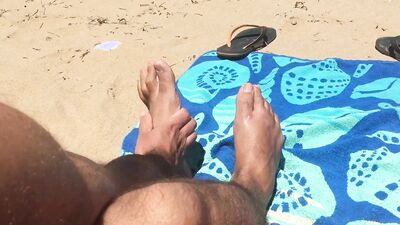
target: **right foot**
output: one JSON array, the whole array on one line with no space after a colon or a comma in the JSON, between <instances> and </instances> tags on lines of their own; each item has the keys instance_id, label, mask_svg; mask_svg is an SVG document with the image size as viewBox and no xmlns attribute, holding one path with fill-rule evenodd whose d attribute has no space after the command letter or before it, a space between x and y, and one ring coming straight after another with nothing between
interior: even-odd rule
<instances>
[{"instance_id":1,"label":"right foot","mask_svg":"<svg viewBox=\"0 0 400 225\"><path fill-rule=\"evenodd\" d=\"M181 110L180 99L176 89L175 80L175 76L170 66L165 62L161 60L155 60L157 61L150 62L145 70L140 70L140 80L138 83L138 93L141 99L148 109L150 113L152 127L156 129L160 128L165 130L169 126L175 126L178 124L172 124L171 121L174 114ZM149 141L142 141L137 152L139 154L148 154L150 150L154 152L153 145L157 144L159 148L157 150L158 154L163 156L168 161L180 162L176 165L178 171L184 171L185 175L192 176L188 165L183 159L185 150L195 141L197 136L194 130L196 126L196 123L194 119L190 119L190 120L185 127L191 131L181 132L185 135L181 139L186 140L185 143L172 150L171 147L176 143L168 143L168 138L161 136L158 138L153 136ZM176 142L179 140L171 140L170 141ZM140 132L138 137L142 137Z\"/></svg>"},{"instance_id":2,"label":"right foot","mask_svg":"<svg viewBox=\"0 0 400 225\"><path fill-rule=\"evenodd\" d=\"M237 98L237 103L236 114L234 124L234 139L236 159L235 172L233 177L233 181L239 184L254 194L257 199L261 199L264 207L268 202L274 189L275 181L275 177L281 156L281 149L283 142L283 137L281 132L279 120L275 113L273 113L270 105L263 98L259 88L250 84L245 84L239 91Z\"/></svg>"},{"instance_id":3,"label":"right foot","mask_svg":"<svg viewBox=\"0 0 400 225\"><path fill-rule=\"evenodd\" d=\"M148 108L150 113L153 120L153 126L156 127L168 121L172 115L180 109L180 99L177 93L175 83L175 77L173 72L169 65L165 62L161 60L157 60L149 63L146 70L140 70L140 82L138 82L138 92L141 99Z\"/></svg>"}]
</instances>

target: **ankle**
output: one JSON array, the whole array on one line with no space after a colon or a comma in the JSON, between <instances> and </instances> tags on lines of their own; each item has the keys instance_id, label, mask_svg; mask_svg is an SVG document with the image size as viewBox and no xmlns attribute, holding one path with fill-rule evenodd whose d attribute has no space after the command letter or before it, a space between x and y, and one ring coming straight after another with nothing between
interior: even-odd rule
<instances>
[{"instance_id":1,"label":"ankle","mask_svg":"<svg viewBox=\"0 0 400 225\"><path fill-rule=\"evenodd\" d=\"M234 174L232 180L234 182L238 184L244 188L252 194L256 199L261 199L264 203L268 202L271 197L275 184L275 178L272 176L267 176L269 175L262 177L263 176L251 175L254 174L258 174L253 171L251 173L241 170L237 170Z\"/></svg>"}]
</instances>

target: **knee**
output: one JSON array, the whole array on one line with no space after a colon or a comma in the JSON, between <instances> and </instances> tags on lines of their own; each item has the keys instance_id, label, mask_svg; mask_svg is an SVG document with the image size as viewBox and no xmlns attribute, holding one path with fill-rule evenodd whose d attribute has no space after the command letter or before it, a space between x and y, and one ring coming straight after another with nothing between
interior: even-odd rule
<instances>
[{"instance_id":1,"label":"knee","mask_svg":"<svg viewBox=\"0 0 400 225\"><path fill-rule=\"evenodd\" d=\"M207 224L208 213L201 196L191 184L166 182L154 184L147 187L128 192L117 199L105 210L101 220L101 224L106 225L111 225L116 224L120 225L135 224L186 224L190 225Z\"/></svg>"}]
</instances>

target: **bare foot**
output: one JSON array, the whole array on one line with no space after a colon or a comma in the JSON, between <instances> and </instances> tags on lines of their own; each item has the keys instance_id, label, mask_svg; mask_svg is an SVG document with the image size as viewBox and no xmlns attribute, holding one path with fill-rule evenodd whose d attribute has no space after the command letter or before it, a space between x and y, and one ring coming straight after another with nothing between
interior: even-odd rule
<instances>
[{"instance_id":1,"label":"bare foot","mask_svg":"<svg viewBox=\"0 0 400 225\"><path fill-rule=\"evenodd\" d=\"M275 178L281 155L281 149L283 141L279 120L275 113L272 112L272 108L263 98L259 88L250 84L245 84L239 91L237 98L237 106L234 124L234 140L236 155L236 161L235 172L233 177L233 181L241 185L255 195L256 199L262 200L262 206L265 208L272 194L275 183Z\"/></svg>"},{"instance_id":2,"label":"bare foot","mask_svg":"<svg viewBox=\"0 0 400 225\"><path fill-rule=\"evenodd\" d=\"M161 125L153 128L151 115L148 112L141 117L138 138L136 146L136 154L145 155L153 154L154 155L159 155L172 165L177 167L177 169L183 169L178 167L182 166L183 158L185 151L192 142L196 139L196 135L195 131L196 123L194 119L190 117L189 113L184 109L180 109L171 116L168 121Z\"/></svg>"},{"instance_id":3,"label":"bare foot","mask_svg":"<svg viewBox=\"0 0 400 225\"><path fill-rule=\"evenodd\" d=\"M176 90L175 80L175 76L170 66L165 62L161 60L158 60L148 63L146 70L140 70L140 80L137 87L139 96L149 110L152 120L152 124L154 128L162 127L164 125L170 126L171 117L181 108L179 95ZM185 174L191 176L191 173L188 164L183 160L184 154L176 154L181 157L177 166L178 170L185 171ZM180 148L175 150L178 152L184 151L196 140L196 133L191 133L185 138L188 142ZM172 151L168 148L162 149L162 147L156 151L160 154L166 155ZM141 144L142 149L149 149L152 147L150 143L142 141ZM153 138L149 141L151 142L159 143L167 141L161 136L160 140ZM197 125L193 119L188 123L188 127L192 127L194 123L194 129ZM176 157L172 155L166 158L172 158ZM146 155L146 151L139 151Z\"/></svg>"},{"instance_id":4,"label":"bare foot","mask_svg":"<svg viewBox=\"0 0 400 225\"><path fill-rule=\"evenodd\" d=\"M153 120L153 126L156 127L166 122L174 113L180 109L180 100L176 90L175 81L175 77L173 72L169 65L165 62L161 60L158 60L151 62L147 65L147 70L140 70L140 82L138 82L138 92L141 99L150 111L151 116Z\"/></svg>"}]
</instances>

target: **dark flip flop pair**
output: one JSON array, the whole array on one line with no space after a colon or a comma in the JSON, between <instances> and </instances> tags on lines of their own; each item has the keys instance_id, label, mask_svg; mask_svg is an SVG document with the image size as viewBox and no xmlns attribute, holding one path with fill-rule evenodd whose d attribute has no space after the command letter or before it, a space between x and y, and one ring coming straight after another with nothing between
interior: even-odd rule
<instances>
[{"instance_id":1,"label":"dark flip flop pair","mask_svg":"<svg viewBox=\"0 0 400 225\"><path fill-rule=\"evenodd\" d=\"M398 37L386 37L378 38L376 41L375 47L379 52L383 54L391 57L399 61L400 61L400 36L396 36Z\"/></svg>"},{"instance_id":2,"label":"dark flip flop pair","mask_svg":"<svg viewBox=\"0 0 400 225\"><path fill-rule=\"evenodd\" d=\"M217 49L217 56L223 59L238 60L246 57L250 53L257 50L263 48L272 42L276 37L276 30L268 27L255 25L242 25L237 27L229 34L227 44L222 46ZM232 39L234 33L244 27L251 27L251 28L244 30L239 33Z\"/></svg>"}]
</instances>

